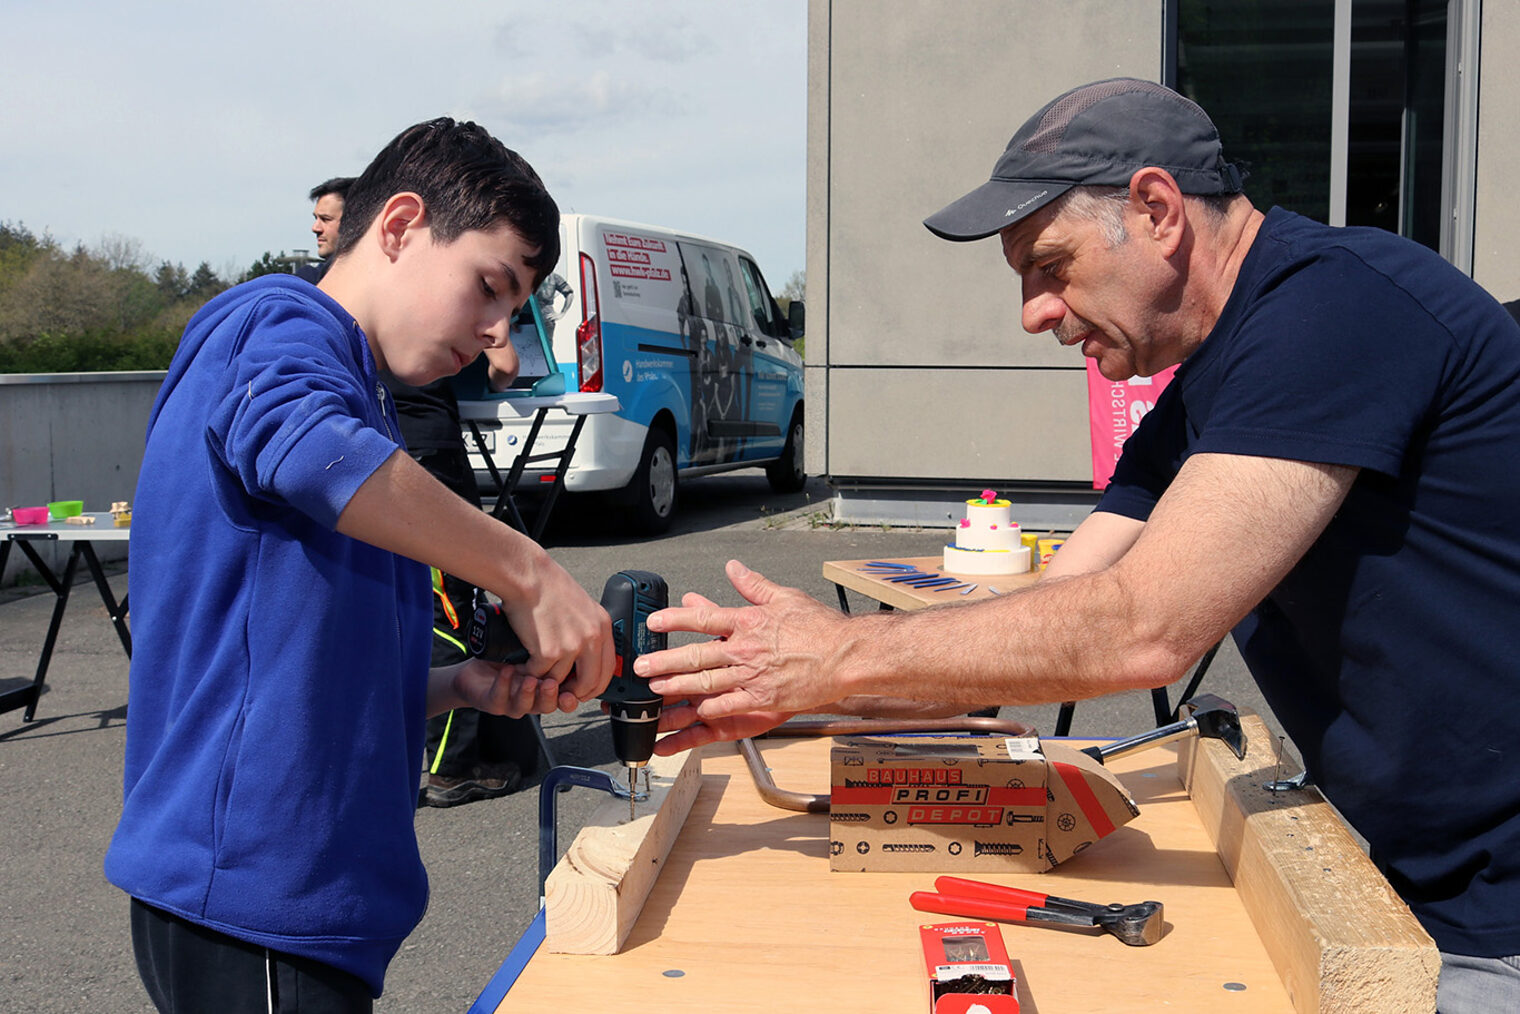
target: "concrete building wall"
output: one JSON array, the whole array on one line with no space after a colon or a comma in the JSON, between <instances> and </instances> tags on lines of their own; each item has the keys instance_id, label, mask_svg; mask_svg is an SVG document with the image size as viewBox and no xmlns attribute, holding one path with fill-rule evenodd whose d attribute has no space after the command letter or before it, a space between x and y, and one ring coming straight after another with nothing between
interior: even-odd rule
<instances>
[{"instance_id":1,"label":"concrete building wall","mask_svg":"<svg viewBox=\"0 0 1520 1014\"><path fill-rule=\"evenodd\" d=\"M937 524L959 515L959 492L990 486L1010 491L1024 518L1039 525L1079 519L1092 500L1084 376L1081 360L1046 336L1030 336L1021 328L1018 280L1002 262L996 239L953 245L928 234L920 220L984 180L1013 130L1043 102L1080 82L1121 75L1160 79L1164 29L1163 0L956 0L811 0L809 9L807 471L829 475L839 493L835 510L847 520L912 520ZM1520 161L1520 134L1513 127L1513 110L1520 106L1520 79L1509 70L1509 56L1520 50L1520 4L1470 0L1454 9L1453 28L1474 11L1481 20L1476 63L1462 71L1478 75L1472 268L1475 279L1501 300L1520 299L1520 207L1513 198L1510 167ZM1063 504L1052 513L1027 504Z\"/></svg>"},{"instance_id":2,"label":"concrete building wall","mask_svg":"<svg viewBox=\"0 0 1520 1014\"><path fill-rule=\"evenodd\" d=\"M114 501L134 499L148 416L165 373L161 372L119 372L37 375L0 375L0 506L38 506L54 500L80 499L88 511L106 511ZM12 584L30 566L20 552L12 552L0 584ZM125 558L125 545L102 543L96 553L104 561ZM67 555L52 546L43 554L51 566L60 570Z\"/></svg>"},{"instance_id":3,"label":"concrete building wall","mask_svg":"<svg viewBox=\"0 0 1520 1014\"><path fill-rule=\"evenodd\" d=\"M907 476L927 486L981 488L985 485L1069 484L1079 492L1090 476L1083 360L1045 336L1033 337L1021 328L1018 278L1004 265L996 238L962 245L937 239L924 228L921 219L985 180L1014 130L1035 108L1064 89L1098 78L1125 75L1156 79L1161 69L1162 9L1157 0L959 0L952 4L931 0L812 0L809 8L807 470L865 487Z\"/></svg>"}]
</instances>

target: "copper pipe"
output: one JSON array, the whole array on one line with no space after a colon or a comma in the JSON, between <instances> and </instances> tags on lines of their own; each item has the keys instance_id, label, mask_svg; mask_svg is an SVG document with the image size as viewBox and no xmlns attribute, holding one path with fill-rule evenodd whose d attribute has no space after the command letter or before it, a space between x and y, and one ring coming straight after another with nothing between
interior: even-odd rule
<instances>
[{"instance_id":1,"label":"copper pipe","mask_svg":"<svg viewBox=\"0 0 1520 1014\"><path fill-rule=\"evenodd\" d=\"M878 719L856 718L824 719L795 719L781 725L766 734L769 738L917 733L983 732L1013 737L1032 736L1036 734L1032 726L1018 721L975 716L935 719ZM797 792L781 789L775 783L753 739L745 738L737 742L738 750L744 758L761 798L768 803L779 808L810 813L828 812L830 795Z\"/></svg>"}]
</instances>

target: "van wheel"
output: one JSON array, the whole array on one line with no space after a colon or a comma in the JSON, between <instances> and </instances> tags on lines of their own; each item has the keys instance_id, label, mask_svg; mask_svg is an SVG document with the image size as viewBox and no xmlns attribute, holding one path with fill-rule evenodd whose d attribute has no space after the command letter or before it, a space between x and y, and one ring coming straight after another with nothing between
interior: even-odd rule
<instances>
[{"instance_id":1,"label":"van wheel","mask_svg":"<svg viewBox=\"0 0 1520 1014\"><path fill-rule=\"evenodd\" d=\"M633 530L646 534L660 534L668 529L675 511L678 496L676 463L673 440L667 431L658 427L650 427L639 465L630 484L625 489L624 503L630 508L629 523Z\"/></svg>"},{"instance_id":2,"label":"van wheel","mask_svg":"<svg viewBox=\"0 0 1520 1014\"><path fill-rule=\"evenodd\" d=\"M766 467L766 475L772 490L779 493L794 493L803 489L807 478L804 469L804 426L800 410L793 415L785 446L779 458Z\"/></svg>"}]
</instances>

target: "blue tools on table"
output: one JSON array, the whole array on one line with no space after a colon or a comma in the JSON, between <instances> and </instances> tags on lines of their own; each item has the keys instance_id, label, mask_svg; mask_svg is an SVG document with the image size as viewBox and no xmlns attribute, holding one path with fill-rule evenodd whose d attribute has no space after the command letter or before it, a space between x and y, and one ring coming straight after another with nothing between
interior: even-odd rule
<instances>
[{"instance_id":1,"label":"blue tools on table","mask_svg":"<svg viewBox=\"0 0 1520 1014\"><path fill-rule=\"evenodd\" d=\"M921 590L944 591L957 591L964 596L979 587L976 583L965 582L960 579L933 571L923 571L914 565L884 561L872 561L858 570L894 584L901 584Z\"/></svg>"}]
</instances>

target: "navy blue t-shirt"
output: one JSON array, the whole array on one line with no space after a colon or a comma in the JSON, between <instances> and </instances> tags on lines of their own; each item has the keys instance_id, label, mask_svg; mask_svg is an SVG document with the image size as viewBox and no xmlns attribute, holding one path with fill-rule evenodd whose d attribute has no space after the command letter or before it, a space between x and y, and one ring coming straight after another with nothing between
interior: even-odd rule
<instances>
[{"instance_id":1,"label":"navy blue t-shirt","mask_svg":"<svg viewBox=\"0 0 1520 1014\"><path fill-rule=\"evenodd\" d=\"M1324 793L1370 843L1373 857L1443 950L1490 957L1520 953L1520 529L1520 325L1468 277L1425 248L1380 230L1330 227L1273 208L1253 243L1220 320L1129 441L1098 510L1144 519L1188 456L1203 451L1360 467L1345 503L1299 563L1234 632L1242 656Z\"/></svg>"}]
</instances>

